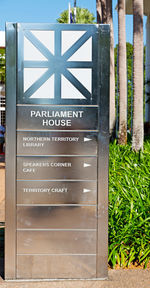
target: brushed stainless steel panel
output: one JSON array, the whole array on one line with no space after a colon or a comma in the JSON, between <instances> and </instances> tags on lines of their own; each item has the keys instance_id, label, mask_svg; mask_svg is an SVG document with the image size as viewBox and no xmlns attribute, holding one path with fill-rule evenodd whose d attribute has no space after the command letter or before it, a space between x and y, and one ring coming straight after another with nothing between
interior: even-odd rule
<instances>
[{"instance_id":1,"label":"brushed stainless steel panel","mask_svg":"<svg viewBox=\"0 0 150 288\"><path fill-rule=\"evenodd\" d=\"M27 256L17 255L17 278L20 279L49 279L78 278L76 279L85 278L96 278L96 256L94 255L38 255L25 255Z\"/></svg>"},{"instance_id":2,"label":"brushed stainless steel panel","mask_svg":"<svg viewBox=\"0 0 150 288\"><path fill-rule=\"evenodd\" d=\"M6 228L5 279L26 278L26 279L39 278L84 278L107 277L108 229L108 215L107 211L108 207L108 143L109 101L108 97L109 85L109 29L108 25L82 25L78 26L74 25L66 25L30 24L17 25L17 36L16 33L16 24L10 23L7 26L7 83L7 135L6 160L7 158L6 171ZM33 170L26 172L18 171L18 175L28 180L32 180L41 179L45 180L50 179L71 179L73 174L73 180L90 179L96 182L98 178L98 205L94 206L71 207L38 206L18 207L18 211L17 220L20 231L17 233L33 233L31 229L58 229L62 233L62 229L84 229L85 234L89 228L89 233L97 232L97 255L25 255L16 255L16 162L16 121L18 126L18 130L38 130L47 132L49 130L69 130L75 130L98 130L98 168L96 158L91 158L92 163L82 162L83 159L91 159L88 157L81 157L80 160L72 160L67 157L63 158L59 157L38 158L30 157L19 159L17 169L22 171L23 167L23 161L29 161L45 163L54 159L59 162L65 160L69 167L51 169L49 170L47 166L38 168L35 174ZM55 99L40 99L25 97L23 89L23 65L26 67L39 67L38 61L27 61L23 63L23 33L31 33L26 30L50 30L54 28L56 34L55 41L57 52L60 47L61 30L81 30L84 28L87 36L89 29L94 29L91 35L92 37L92 96L82 100L78 99L61 99L57 92L61 92L60 78L56 77L55 85L56 91ZM61 144L62 154L65 155L65 150L72 151L72 155L78 155L79 147L74 149L72 145L68 148ZM80 150L82 155L88 151L95 151L94 141L93 146L87 147L84 152L84 143L80 145ZM23 104L37 104L34 106L28 106L18 107L18 113L16 116L16 87L17 89L17 103ZM67 111L66 117L55 113L54 117L50 117L47 112L53 112ZM72 62L66 61L65 69L69 67L79 68ZM44 106L46 104L65 104L70 106L54 107ZM73 105L97 105L101 108L93 107L73 106ZM55 149L52 150L54 155L59 149L56 142ZM45 156L49 150L47 143L44 149ZM75 238L71 238L67 248L71 247L71 241L75 241ZM42 61L40 67L45 67L46 62ZM59 74L59 63L57 63L57 74ZM40 116L41 111L45 111L45 115ZM80 68L83 68L83 62L80 62ZM32 112L32 117L30 118L31 109L37 113ZM76 249L76 241L73 245L73 249ZM16 44L18 41L18 48L16 53ZM17 63L18 67L16 67L16 56L17 54ZM85 201L81 198L76 201ZM32 151L27 150L26 155ZM57 244L60 239L55 239ZM57 234L53 231L54 234L51 239ZM43 106L36 106L41 103ZM63 245L59 248L64 249ZM42 152L38 152L40 156ZM82 164L86 164L85 168ZM40 45L40 40L37 45Z\"/></svg>"},{"instance_id":3,"label":"brushed stainless steel panel","mask_svg":"<svg viewBox=\"0 0 150 288\"><path fill-rule=\"evenodd\" d=\"M37 179L38 180L63 179L64 180L68 179L89 180L97 180L97 158L95 157L18 157L17 160L17 179L33 180Z\"/></svg>"},{"instance_id":4,"label":"brushed stainless steel panel","mask_svg":"<svg viewBox=\"0 0 150 288\"><path fill-rule=\"evenodd\" d=\"M96 229L97 225L97 211L96 206L79 206L81 207L75 206L31 206L23 207L19 206L17 209L17 228L22 228L35 229L33 228L42 229Z\"/></svg>"},{"instance_id":5,"label":"brushed stainless steel panel","mask_svg":"<svg viewBox=\"0 0 150 288\"><path fill-rule=\"evenodd\" d=\"M73 182L59 181L61 182L41 181L18 181L17 184L17 203L20 204L96 204L97 200L97 182L83 181Z\"/></svg>"},{"instance_id":6,"label":"brushed stainless steel panel","mask_svg":"<svg viewBox=\"0 0 150 288\"><path fill-rule=\"evenodd\" d=\"M80 106L82 107L72 106L33 106L21 106L17 107L17 128L21 130L97 130L98 124L98 107L88 107Z\"/></svg>"},{"instance_id":7,"label":"brushed stainless steel panel","mask_svg":"<svg viewBox=\"0 0 150 288\"><path fill-rule=\"evenodd\" d=\"M96 254L96 231L74 231L70 230L72 231L18 231L17 234L17 253L20 254Z\"/></svg>"},{"instance_id":8,"label":"brushed stainless steel panel","mask_svg":"<svg viewBox=\"0 0 150 288\"><path fill-rule=\"evenodd\" d=\"M17 131L17 154L20 155L64 155L68 154L73 155L97 155L97 134L93 132L88 133L88 132L61 132L43 132L27 131L21 132Z\"/></svg>"},{"instance_id":9,"label":"brushed stainless steel panel","mask_svg":"<svg viewBox=\"0 0 150 288\"><path fill-rule=\"evenodd\" d=\"M101 77L99 77L99 85L100 89L99 106L103 108L99 110L99 126L98 161L98 223L97 230L98 228L97 241L97 278L108 278L108 185L109 163L109 81L110 61L109 63L110 55L110 27L106 25L101 25L103 26L99 26L100 37L99 46L99 65L100 73ZM109 61L105 61L106 58Z\"/></svg>"},{"instance_id":10,"label":"brushed stainless steel panel","mask_svg":"<svg viewBox=\"0 0 150 288\"><path fill-rule=\"evenodd\" d=\"M6 23L6 44L7 42L6 51L6 203L5 226L5 279L15 279L16 275L16 60L16 24L10 23Z\"/></svg>"}]
</instances>

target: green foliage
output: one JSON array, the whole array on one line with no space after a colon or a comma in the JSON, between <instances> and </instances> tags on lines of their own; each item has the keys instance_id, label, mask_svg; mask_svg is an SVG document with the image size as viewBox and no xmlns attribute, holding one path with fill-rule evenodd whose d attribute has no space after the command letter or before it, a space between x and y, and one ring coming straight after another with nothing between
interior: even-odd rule
<instances>
[{"instance_id":1,"label":"green foliage","mask_svg":"<svg viewBox=\"0 0 150 288\"><path fill-rule=\"evenodd\" d=\"M94 23L95 18L93 14L94 13L91 13L88 9L84 8L77 7L76 18L76 23L81 24L90 24ZM68 23L68 10L63 11L60 15L60 16L57 20L57 22L62 23ZM72 7L71 12L72 10L73 19L74 17L74 10Z\"/></svg>"},{"instance_id":2,"label":"green foliage","mask_svg":"<svg viewBox=\"0 0 150 288\"><path fill-rule=\"evenodd\" d=\"M4 83L5 81L5 49L4 48L0 48L0 82Z\"/></svg>"},{"instance_id":3,"label":"green foliage","mask_svg":"<svg viewBox=\"0 0 150 288\"><path fill-rule=\"evenodd\" d=\"M138 265L144 264L146 268L150 255L150 224L149 226L150 220L149 210L150 204L150 141L146 140L145 143L145 147L144 152L140 152L140 154L133 152L130 145L122 146L117 145L116 142L110 144L110 174L109 181L110 179L109 194L109 263L111 267L115 267L116 264L123 267L128 267L131 263Z\"/></svg>"}]
</instances>

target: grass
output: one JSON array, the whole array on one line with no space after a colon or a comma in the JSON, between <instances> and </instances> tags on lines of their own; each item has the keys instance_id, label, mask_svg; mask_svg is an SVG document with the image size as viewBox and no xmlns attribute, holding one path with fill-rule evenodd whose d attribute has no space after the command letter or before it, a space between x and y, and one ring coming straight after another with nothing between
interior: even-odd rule
<instances>
[{"instance_id":1,"label":"grass","mask_svg":"<svg viewBox=\"0 0 150 288\"><path fill-rule=\"evenodd\" d=\"M109 265L114 268L117 265L124 267L128 267L132 264L137 266L142 265L146 268L150 258L150 212L150 140L145 141L144 152L136 153L131 150L131 145L121 146L117 145L116 142L110 144L110 157L109 192Z\"/></svg>"}]
</instances>

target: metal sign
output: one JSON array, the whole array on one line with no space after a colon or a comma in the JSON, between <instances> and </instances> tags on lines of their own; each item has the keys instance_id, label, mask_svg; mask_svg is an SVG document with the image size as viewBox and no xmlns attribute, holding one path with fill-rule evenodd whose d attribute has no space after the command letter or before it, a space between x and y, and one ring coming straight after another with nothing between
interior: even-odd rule
<instances>
[{"instance_id":1,"label":"metal sign","mask_svg":"<svg viewBox=\"0 0 150 288\"><path fill-rule=\"evenodd\" d=\"M108 214L108 167L109 115L109 25L100 25L20 24L8 23L6 27L7 77L7 100L6 107L7 111L6 182L6 212L5 279L48 279L67 278L78 279L107 278L107 266L108 234L107 230Z\"/></svg>"}]
</instances>

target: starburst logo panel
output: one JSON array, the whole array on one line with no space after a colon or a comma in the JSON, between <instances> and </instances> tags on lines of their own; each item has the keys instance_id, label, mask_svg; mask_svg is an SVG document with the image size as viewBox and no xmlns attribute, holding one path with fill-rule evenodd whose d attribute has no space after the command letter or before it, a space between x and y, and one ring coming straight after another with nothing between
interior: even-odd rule
<instances>
[{"instance_id":1,"label":"starburst logo panel","mask_svg":"<svg viewBox=\"0 0 150 288\"><path fill-rule=\"evenodd\" d=\"M22 80L19 84L23 83L19 90L19 102L28 103L58 104L75 103L88 103L93 104L95 101L93 93L94 87L93 79L94 67L94 57L96 61L93 51L93 37L95 41L96 30L92 29L87 29L87 26L93 27L93 25L70 25L61 25L57 24L50 27L54 29L47 30L33 29L20 29L23 49L22 50L22 59L18 59L23 67ZM80 30L78 30L78 26L80 26ZM70 27L74 29L69 30Z\"/></svg>"}]
</instances>

